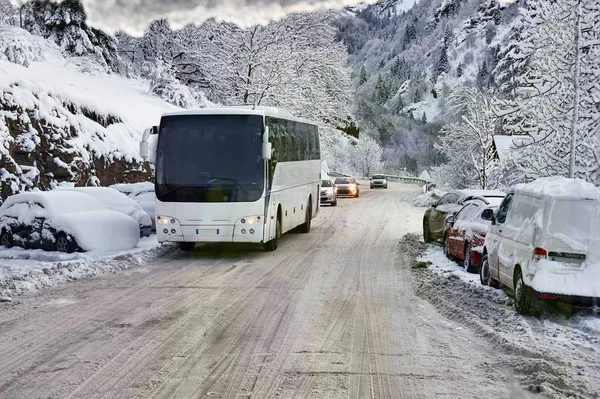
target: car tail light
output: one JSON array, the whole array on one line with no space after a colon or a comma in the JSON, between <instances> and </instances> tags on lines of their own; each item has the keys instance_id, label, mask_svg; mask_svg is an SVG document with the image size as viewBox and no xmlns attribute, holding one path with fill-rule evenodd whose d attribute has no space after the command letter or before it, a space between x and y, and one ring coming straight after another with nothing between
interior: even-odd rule
<instances>
[{"instance_id":1,"label":"car tail light","mask_svg":"<svg viewBox=\"0 0 600 399\"><path fill-rule=\"evenodd\" d=\"M547 255L548 255L546 250L538 247L537 246L534 250L533 255L533 260L536 261L547 259Z\"/></svg>"}]
</instances>

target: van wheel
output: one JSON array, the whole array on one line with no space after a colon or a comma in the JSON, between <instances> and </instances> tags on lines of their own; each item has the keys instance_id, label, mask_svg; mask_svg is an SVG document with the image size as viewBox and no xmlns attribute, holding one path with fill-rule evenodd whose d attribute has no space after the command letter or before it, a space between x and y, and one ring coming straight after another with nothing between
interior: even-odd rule
<instances>
[{"instance_id":1,"label":"van wheel","mask_svg":"<svg viewBox=\"0 0 600 399\"><path fill-rule=\"evenodd\" d=\"M305 234L309 233L311 229L312 217L312 207L310 203L310 201L307 206L306 211L305 223L299 226L298 231L303 234Z\"/></svg>"},{"instance_id":2,"label":"van wheel","mask_svg":"<svg viewBox=\"0 0 600 399\"><path fill-rule=\"evenodd\" d=\"M335 207L336 205L337 207L337 197L331 204L331 206Z\"/></svg>"},{"instance_id":3,"label":"van wheel","mask_svg":"<svg viewBox=\"0 0 600 399\"><path fill-rule=\"evenodd\" d=\"M183 251L189 252L193 250L195 247L195 243L193 242L179 242L179 248Z\"/></svg>"},{"instance_id":4,"label":"van wheel","mask_svg":"<svg viewBox=\"0 0 600 399\"><path fill-rule=\"evenodd\" d=\"M274 239L263 244L263 247L265 251L271 251L269 252L275 251L278 247L279 242L281 235L281 224L280 219L278 216L276 223L276 232L275 237Z\"/></svg>"},{"instance_id":5,"label":"van wheel","mask_svg":"<svg viewBox=\"0 0 600 399\"><path fill-rule=\"evenodd\" d=\"M515 273L514 282L514 299L515 309L519 314L523 315L527 315L531 313L533 306L533 302L531 293L531 289L525 284L523 279L521 270L517 269Z\"/></svg>"},{"instance_id":6,"label":"van wheel","mask_svg":"<svg viewBox=\"0 0 600 399\"><path fill-rule=\"evenodd\" d=\"M4 230L0 236L0 245L4 246L5 248L9 248L13 247L13 242L12 235L9 231Z\"/></svg>"},{"instance_id":7,"label":"van wheel","mask_svg":"<svg viewBox=\"0 0 600 399\"><path fill-rule=\"evenodd\" d=\"M480 270L480 280L481 284L485 286L489 286L495 288L500 288L500 283L491 277L491 273L488 255L484 254Z\"/></svg>"}]
</instances>

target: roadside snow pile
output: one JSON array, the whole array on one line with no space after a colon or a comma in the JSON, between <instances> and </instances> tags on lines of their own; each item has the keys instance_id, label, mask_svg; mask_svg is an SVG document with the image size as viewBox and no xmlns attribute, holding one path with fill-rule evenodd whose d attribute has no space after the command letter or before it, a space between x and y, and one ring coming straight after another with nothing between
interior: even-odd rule
<instances>
[{"instance_id":1,"label":"roadside snow pile","mask_svg":"<svg viewBox=\"0 0 600 399\"><path fill-rule=\"evenodd\" d=\"M520 316L514 311L512 300L501 290L496 290L479 284L477 275L470 275L459 266L445 258L442 248L422 243L417 235L406 235L399 244L399 267L413 266L415 292L424 299L434 304L444 316L470 327L483 339L490 341L495 349L502 353L501 364L489 364L489 371L497 375L499 370L509 366L518 376L520 384L530 392L541 393L550 398L581 397L598 397L600 393L600 381L597 377L597 366L600 362L600 319L593 309L581 311L570 317L549 308L540 319Z\"/></svg>"},{"instance_id":2,"label":"roadside snow pile","mask_svg":"<svg viewBox=\"0 0 600 399\"><path fill-rule=\"evenodd\" d=\"M437 189L432 189L427 192L419 195L415 197L410 198L410 202L411 202L413 206L420 207L429 207L437 203L437 202L445 193Z\"/></svg>"},{"instance_id":3,"label":"roadside snow pile","mask_svg":"<svg viewBox=\"0 0 600 399\"><path fill-rule=\"evenodd\" d=\"M146 180L152 173L150 166L139 157L139 143L144 129L159 122L161 115L165 112L178 110L178 108L149 93L149 87L146 81L133 80L113 74L101 74L94 76L79 71L80 66L62 55L59 48L51 41L34 36L19 28L0 25L0 127L0 153L3 167L0 171L1 197L34 188L48 189L65 180L81 186L90 184L107 186L116 182Z\"/></svg>"},{"instance_id":4,"label":"roadside snow pile","mask_svg":"<svg viewBox=\"0 0 600 399\"><path fill-rule=\"evenodd\" d=\"M56 252L48 252L40 250L27 250L20 248L0 249L0 297L8 297L35 292L43 288L54 286L70 281L112 273L141 266L176 249L175 245L161 244L157 243L155 235L140 239L137 248L125 251L95 251L69 254Z\"/></svg>"}]
</instances>

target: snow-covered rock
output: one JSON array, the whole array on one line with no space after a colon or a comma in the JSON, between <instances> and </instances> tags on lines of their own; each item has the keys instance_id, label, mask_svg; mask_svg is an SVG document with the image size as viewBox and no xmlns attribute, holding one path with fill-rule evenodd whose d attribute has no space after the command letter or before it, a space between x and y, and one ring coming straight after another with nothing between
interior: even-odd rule
<instances>
[{"instance_id":1,"label":"snow-covered rock","mask_svg":"<svg viewBox=\"0 0 600 399\"><path fill-rule=\"evenodd\" d=\"M54 42L30 34L19 28L0 25L0 60L0 185L2 197L36 188L44 190L52 188L65 180L80 185L97 184L108 185L122 182L148 180L153 169L139 157L139 142L144 129L158 123L163 113L179 109L149 93L148 83L98 71L91 75L80 71L81 62L64 57Z\"/></svg>"}]
</instances>

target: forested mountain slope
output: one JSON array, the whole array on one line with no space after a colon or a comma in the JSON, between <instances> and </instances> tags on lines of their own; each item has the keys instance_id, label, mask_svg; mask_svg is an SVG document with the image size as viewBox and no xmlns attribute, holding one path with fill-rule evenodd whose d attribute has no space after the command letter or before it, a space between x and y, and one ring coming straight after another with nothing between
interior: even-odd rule
<instances>
[{"instance_id":1,"label":"forested mountain slope","mask_svg":"<svg viewBox=\"0 0 600 399\"><path fill-rule=\"evenodd\" d=\"M433 152L433 144L442 125L446 122L447 100L453 86L458 83L472 82L485 88L493 84L492 73L498 62L502 42L506 37L517 14L519 4L501 5L495 0L421 0L405 13L396 6L402 1L386 0L373 5L350 10L338 20L339 37L348 47L350 64L354 67L353 82L356 89L355 94L356 115L363 129L380 140L386 147L386 162L390 168L407 168L414 172L421 169L444 160Z\"/></svg>"}]
</instances>

